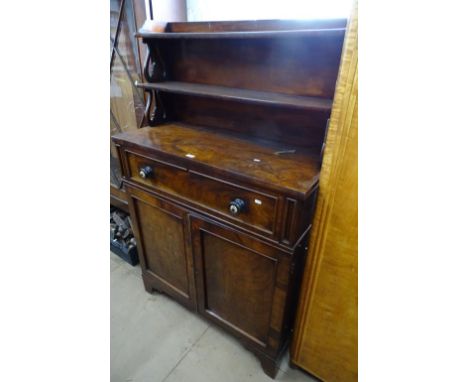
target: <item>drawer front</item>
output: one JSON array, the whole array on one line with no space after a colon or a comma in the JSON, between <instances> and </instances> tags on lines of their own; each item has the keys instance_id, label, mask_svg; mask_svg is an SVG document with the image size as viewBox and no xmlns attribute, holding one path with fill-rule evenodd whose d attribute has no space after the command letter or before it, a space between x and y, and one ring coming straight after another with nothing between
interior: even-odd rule
<instances>
[{"instance_id":1,"label":"drawer front","mask_svg":"<svg viewBox=\"0 0 468 382\"><path fill-rule=\"evenodd\" d=\"M160 191L177 196L202 207L209 212L223 217L238 223L243 223L260 231L270 235L274 234L279 201L278 197L239 186L165 162L148 158L132 152L126 151L126 155L130 180ZM230 203L236 199L241 199L245 204L239 213L234 215L230 211ZM148 174L143 177L139 173L144 168Z\"/></svg>"}]
</instances>

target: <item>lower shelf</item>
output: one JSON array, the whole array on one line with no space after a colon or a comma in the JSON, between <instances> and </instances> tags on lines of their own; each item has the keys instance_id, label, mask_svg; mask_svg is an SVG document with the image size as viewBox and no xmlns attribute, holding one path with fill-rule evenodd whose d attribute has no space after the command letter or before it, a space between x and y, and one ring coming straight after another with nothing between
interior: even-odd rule
<instances>
[{"instance_id":1,"label":"lower shelf","mask_svg":"<svg viewBox=\"0 0 468 382\"><path fill-rule=\"evenodd\" d=\"M229 100L233 100L248 103L254 103L263 104L280 107L330 112L333 103L332 99L310 96L304 96L278 93L228 87L202 84L173 81L164 81L166 82L146 83L142 83L136 82L136 86L142 88L181 94L206 97Z\"/></svg>"}]
</instances>

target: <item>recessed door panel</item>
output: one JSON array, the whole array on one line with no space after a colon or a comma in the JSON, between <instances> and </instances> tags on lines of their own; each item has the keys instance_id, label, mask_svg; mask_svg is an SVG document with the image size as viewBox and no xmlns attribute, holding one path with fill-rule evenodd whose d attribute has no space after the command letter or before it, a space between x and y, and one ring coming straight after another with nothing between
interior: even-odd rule
<instances>
[{"instance_id":1,"label":"recessed door panel","mask_svg":"<svg viewBox=\"0 0 468 382\"><path fill-rule=\"evenodd\" d=\"M144 254L148 270L164 280L181 292L188 295L188 286L186 258L184 244L183 219L166 211L138 201L136 203L137 212L140 218L140 226L142 243L144 247Z\"/></svg>"},{"instance_id":2,"label":"recessed door panel","mask_svg":"<svg viewBox=\"0 0 468 382\"><path fill-rule=\"evenodd\" d=\"M129 187L127 191L130 196L130 212L131 212L138 244L138 250L145 280L149 280L151 287L171 295L187 305L195 307L195 297L193 267L190 248L187 244L188 240L187 212L174 204L160 199L145 192Z\"/></svg>"},{"instance_id":3,"label":"recessed door panel","mask_svg":"<svg viewBox=\"0 0 468 382\"><path fill-rule=\"evenodd\" d=\"M266 344L268 334L270 314L273 293L275 266L275 261L236 244L207 232L202 231L202 238L205 285L205 309L215 314L226 321L255 338Z\"/></svg>"},{"instance_id":4,"label":"recessed door panel","mask_svg":"<svg viewBox=\"0 0 468 382\"><path fill-rule=\"evenodd\" d=\"M285 301L277 299L276 286L276 278L278 259L278 250L238 232L200 219L192 218L192 240L197 272L198 309L200 313L228 328L236 334L249 340L264 348L268 347L271 333L272 307L278 302L281 306Z\"/></svg>"}]
</instances>

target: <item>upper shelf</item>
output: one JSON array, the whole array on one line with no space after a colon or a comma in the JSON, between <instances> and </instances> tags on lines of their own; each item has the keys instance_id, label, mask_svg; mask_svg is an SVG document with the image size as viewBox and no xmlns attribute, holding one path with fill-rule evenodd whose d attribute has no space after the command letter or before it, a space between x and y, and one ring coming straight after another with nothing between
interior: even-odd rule
<instances>
[{"instance_id":1,"label":"upper shelf","mask_svg":"<svg viewBox=\"0 0 468 382\"><path fill-rule=\"evenodd\" d=\"M300 109L320 111L330 111L332 106L332 99L307 96L301 96L259 91L210 85L170 81L165 82L151 83L144 84L136 82L136 86L144 88L170 92L174 93L190 95L210 97L219 99L234 100L243 102L285 107Z\"/></svg>"},{"instance_id":2,"label":"upper shelf","mask_svg":"<svg viewBox=\"0 0 468 382\"><path fill-rule=\"evenodd\" d=\"M291 30L275 30L253 31L226 31L204 32L152 32L141 28L136 37L156 39L205 39L234 38L272 38L295 37L328 37L344 36L346 28L334 28L330 29L313 29Z\"/></svg>"}]
</instances>

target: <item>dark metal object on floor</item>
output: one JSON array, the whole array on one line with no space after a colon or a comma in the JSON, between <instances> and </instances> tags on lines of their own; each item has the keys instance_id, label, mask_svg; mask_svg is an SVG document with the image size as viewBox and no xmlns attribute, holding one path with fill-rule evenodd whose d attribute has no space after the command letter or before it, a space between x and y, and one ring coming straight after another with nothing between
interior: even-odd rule
<instances>
[{"instance_id":1,"label":"dark metal object on floor","mask_svg":"<svg viewBox=\"0 0 468 382\"><path fill-rule=\"evenodd\" d=\"M134 239L130 218L126 213L111 206L110 213L110 247L111 251L133 266L137 265L139 263L135 237Z\"/></svg>"}]
</instances>

